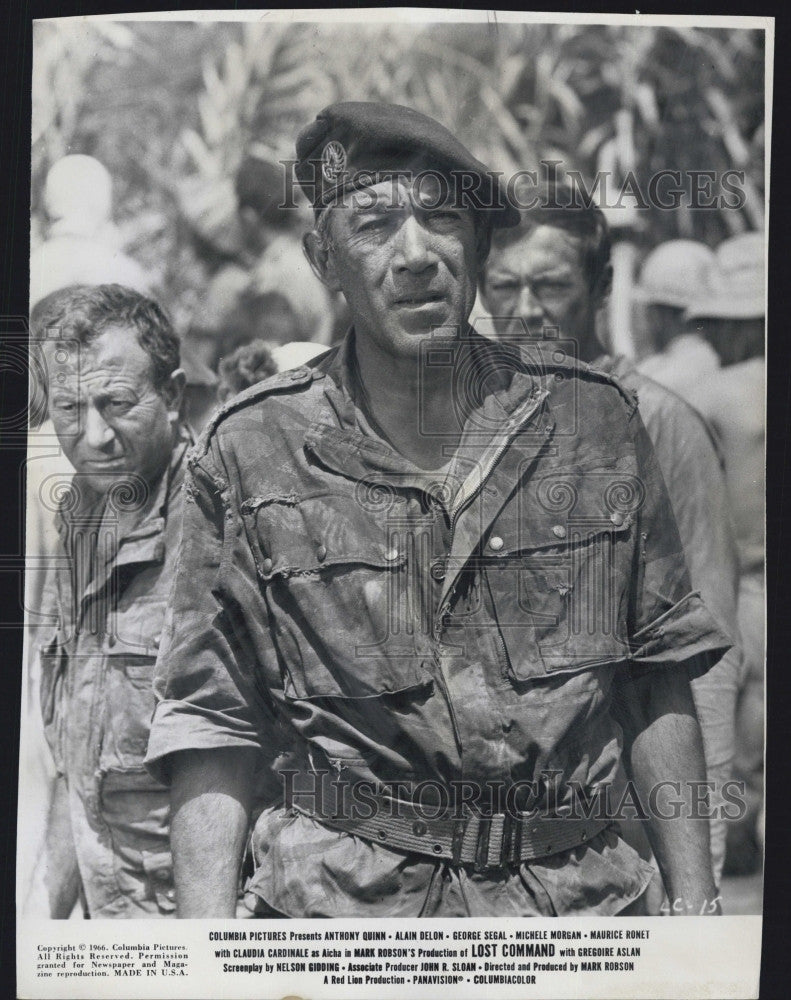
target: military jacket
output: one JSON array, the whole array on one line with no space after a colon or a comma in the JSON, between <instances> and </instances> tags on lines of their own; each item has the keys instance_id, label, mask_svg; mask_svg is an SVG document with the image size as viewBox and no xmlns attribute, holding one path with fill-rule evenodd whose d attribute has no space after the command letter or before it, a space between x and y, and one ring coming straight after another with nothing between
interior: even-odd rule
<instances>
[{"instance_id":1,"label":"military jacket","mask_svg":"<svg viewBox=\"0 0 791 1000\"><path fill-rule=\"evenodd\" d=\"M73 838L86 898L91 916L171 915L175 909L169 841L168 791L148 774L143 764L154 707L152 675L162 635L179 537L185 455L191 439L185 427L165 472L152 494L142 481L129 477L101 498L91 491L78 473L63 483L57 521L60 543L48 580L48 602L58 617L57 629L41 651L41 701L45 732L58 769L66 778Z\"/></svg>"},{"instance_id":2,"label":"military jacket","mask_svg":"<svg viewBox=\"0 0 791 1000\"><path fill-rule=\"evenodd\" d=\"M614 686L638 673L684 663L693 674L707 669L729 644L691 587L667 495L633 397L609 377L554 353L531 358L471 334L464 356L445 349L428 362L453 366L467 417L462 438L442 476L419 469L385 442L368 419L355 371L353 332L339 350L242 393L209 425L188 463L182 549L155 685L159 700L146 759L154 774L167 781L167 757L176 750L230 746L261 747L275 771L308 777L326 769L343 781L399 786L404 797L428 783L440 788L462 780L491 788L535 782L540 798L549 780L562 803L573 781L591 791L611 780L619 763L621 732L609 710ZM584 846L496 878L439 868L430 858L397 853L273 806L260 817L255 839L258 867L252 888L275 910L297 916L614 912L642 892L651 870L609 829Z\"/></svg>"}]
</instances>

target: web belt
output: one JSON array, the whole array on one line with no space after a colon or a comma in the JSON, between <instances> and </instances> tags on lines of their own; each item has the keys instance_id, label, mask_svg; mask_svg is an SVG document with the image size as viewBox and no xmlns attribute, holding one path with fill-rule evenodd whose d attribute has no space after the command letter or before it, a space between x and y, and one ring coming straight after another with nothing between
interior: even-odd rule
<instances>
[{"instance_id":1,"label":"web belt","mask_svg":"<svg viewBox=\"0 0 791 1000\"><path fill-rule=\"evenodd\" d=\"M425 810L418 811L413 803L395 799L379 799L380 806L387 807L369 818L320 815L295 803L293 809L325 825L399 851L422 854L457 865L472 865L476 871L501 868L551 856L586 843L612 823L612 819L574 816L567 810L557 809L551 817L534 812L483 815L471 814L460 819L449 815L426 819Z\"/></svg>"}]
</instances>

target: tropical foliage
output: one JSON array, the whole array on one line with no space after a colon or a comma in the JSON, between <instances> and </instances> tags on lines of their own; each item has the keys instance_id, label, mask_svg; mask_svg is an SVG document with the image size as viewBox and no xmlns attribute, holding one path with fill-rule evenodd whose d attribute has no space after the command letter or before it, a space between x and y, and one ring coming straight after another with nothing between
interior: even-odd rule
<instances>
[{"instance_id":1,"label":"tropical foliage","mask_svg":"<svg viewBox=\"0 0 791 1000\"><path fill-rule=\"evenodd\" d=\"M763 226L764 53L762 32L745 30L554 24L385 24L381 25L76 21L36 24L33 93L33 239L43 234L42 186L48 167L65 152L88 152L104 162L115 178L117 218L132 253L161 274L170 308L187 321L215 264L210 245L233 210L232 178L245 152L254 144L257 154L275 160L292 157L295 132L323 106L337 99L378 99L408 104L431 114L460 135L488 164L508 172L554 158L589 179L606 170L619 183L631 172L641 186L658 170L744 170L746 201L742 209L646 211L630 215L630 237L646 248L673 236L693 236L714 244L730 233Z\"/></svg>"}]
</instances>

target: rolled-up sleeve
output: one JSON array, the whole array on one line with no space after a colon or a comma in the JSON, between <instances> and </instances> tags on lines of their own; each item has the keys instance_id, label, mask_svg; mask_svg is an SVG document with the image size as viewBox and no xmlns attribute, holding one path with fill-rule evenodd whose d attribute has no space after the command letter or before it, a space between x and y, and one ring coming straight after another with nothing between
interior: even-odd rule
<instances>
[{"instance_id":1,"label":"rolled-up sleeve","mask_svg":"<svg viewBox=\"0 0 791 1000\"><path fill-rule=\"evenodd\" d=\"M221 575L236 528L226 477L218 466L217 457L208 452L200 458L192 457L186 475L184 513L173 586L154 679L154 689L157 699L145 764L154 777L167 784L169 779L168 757L175 752L185 750L261 746L260 721L255 717L245 679L251 673L250 663L243 662L244 646L222 598Z\"/></svg>"},{"instance_id":2,"label":"rolled-up sleeve","mask_svg":"<svg viewBox=\"0 0 791 1000\"><path fill-rule=\"evenodd\" d=\"M637 563L630 603L630 660L634 673L663 666L686 664L691 678L704 673L717 662L730 647L731 642L690 582L682 545L667 490L648 435L637 413L632 416L634 438L639 474L644 487L645 498L637 517Z\"/></svg>"}]
</instances>

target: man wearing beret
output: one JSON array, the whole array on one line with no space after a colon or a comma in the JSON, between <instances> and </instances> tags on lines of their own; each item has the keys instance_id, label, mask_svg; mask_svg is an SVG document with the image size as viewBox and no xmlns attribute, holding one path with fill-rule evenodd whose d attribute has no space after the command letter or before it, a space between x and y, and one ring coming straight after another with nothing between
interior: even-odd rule
<instances>
[{"instance_id":1,"label":"man wearing beret","mask_svg":"<svg viewBox=\"0 0 791 1000\"><path fill-rule=\"evenodd\" d=\"M653 872L622 839L605 793L622 757L645 806L652 845L676 912L717 912L706 823L693 817L688 781L706 781L702 747L689 681L717 661L729 644L691 587L665 489L633 398L610 379L554 351L530 357L473 335L466 325L492 230L518 221L497 179L436 121L399 106L349 102L327 108L297 139L297 177L315 205L316 225L304 242L312 264L330 290L344 292L354 324L343 345L303 367L274 377L231 400L208 427L190 459L180 562L155 683L158 699L146 761L154 774L171 784L172 837L180 916L233 916L253 786L268 773L278 789L255 822L248 896L260 914L299 917L614 914L638 902Z\"/></svg>"}]
</instances>

